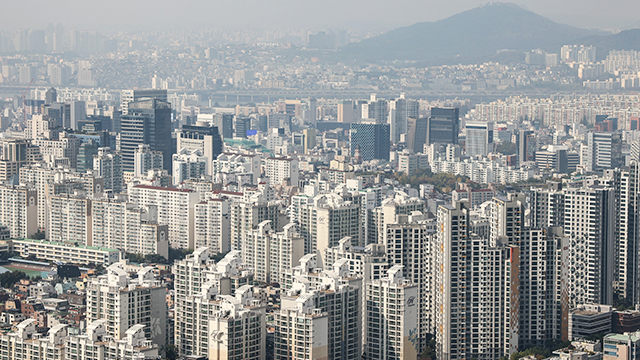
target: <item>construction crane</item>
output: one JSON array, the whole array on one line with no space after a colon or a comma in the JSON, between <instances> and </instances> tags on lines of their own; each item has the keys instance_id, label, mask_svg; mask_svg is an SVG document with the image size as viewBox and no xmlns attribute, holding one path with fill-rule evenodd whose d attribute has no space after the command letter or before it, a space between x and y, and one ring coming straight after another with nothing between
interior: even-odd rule
<instances>
[{"instance_id":1,"label":"construction crane","mask_svg":"<svg viewBox=\"0 0 640 360\"><path fill-rule=\"evenodd\" d=\"M22 93L23 101L23 125L26 124L26 94L29 90L33 82L33 78L31 78L30 82L27 87Z\"/></svg>"}]
</instances>

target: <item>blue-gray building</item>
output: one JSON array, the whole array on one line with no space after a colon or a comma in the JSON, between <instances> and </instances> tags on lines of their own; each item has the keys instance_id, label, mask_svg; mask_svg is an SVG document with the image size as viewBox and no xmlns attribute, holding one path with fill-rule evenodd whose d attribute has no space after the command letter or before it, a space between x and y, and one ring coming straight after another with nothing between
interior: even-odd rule
<instances>
[{"instance_id":1,"label":"blue-gray building","mask_svg":"<svg viewBox=\"0 0 640 360\"><path fill-rule=\"evenodd\" d=\"M362 123L352 123L350 130L351 155L354 156L356 149L360 148L360 154L363 161L367 161L375 159L385 160L388 161L390 153L390 124Z\"/></svg>"}]
</instances>

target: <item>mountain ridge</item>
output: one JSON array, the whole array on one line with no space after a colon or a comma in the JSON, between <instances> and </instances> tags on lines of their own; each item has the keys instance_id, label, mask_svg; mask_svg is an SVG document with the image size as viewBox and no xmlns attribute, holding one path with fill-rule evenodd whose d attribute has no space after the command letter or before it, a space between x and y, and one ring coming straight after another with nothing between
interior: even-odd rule
<instances>
[{"instance_id":1,"label":"mountain ridge","mask_svg":"<svg viewBox=\"0 0 640 360\"><path fill-rule=\"evenodd\" d=\"M432 22L422 22L392 30L384 34L347 45L335 55L342 59L368 62L402 60L413 61L450 61L459 58L469 59L490 57L495 55L497 51L504 49L522 51L528 51L538 48L552 52L559 52L561 46L583 39L596 41L597 37L602 37L605 33L597 30L583 29L556 23L549 19L510 3L489 3L482 6L462 12L447 18Z\"/></svg>"}]
</instances>

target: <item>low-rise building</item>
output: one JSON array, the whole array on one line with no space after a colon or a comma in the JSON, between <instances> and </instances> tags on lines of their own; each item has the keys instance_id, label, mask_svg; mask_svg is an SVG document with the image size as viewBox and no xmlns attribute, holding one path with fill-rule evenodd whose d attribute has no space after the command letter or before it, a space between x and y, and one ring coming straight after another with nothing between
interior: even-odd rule
<instances>
[{"instance_id":1,"label":"low-rise building","mask_svg":"<svg viewBox=\"0 0 640 360\"><path fill-rule=\"evenodd\" d=\"M122 252L117 249L104 248L89 246L83 244L65 243L44 240L26 239L17 239L12 241L14 251L20 254L20 256L25 258L32 255L41 260L51 261L75 264L99 264L106 267L119 261L123 256Z\"/></svg>"}]
</instances>

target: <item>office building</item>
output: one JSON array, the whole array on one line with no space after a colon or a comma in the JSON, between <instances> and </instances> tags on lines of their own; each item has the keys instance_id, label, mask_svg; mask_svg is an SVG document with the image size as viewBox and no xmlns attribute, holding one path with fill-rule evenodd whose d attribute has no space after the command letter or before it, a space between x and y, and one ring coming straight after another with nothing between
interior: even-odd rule
<instances>
[{"instance_id":1,"label":"office building","mask_svg":"<svg viewBox=\"0 0 640 360\"><path fill-rule=\"evenodd\" d=\"M235 120L235 137L240 138L247 138L247 131L251 129L251 119L249 118L245 118L237 117Z\"/></svg>"},{"instance_id":2,"label":"office building","mask_svg":"<svg viewBox=\"0 0 640 360\"><path fill-rule=\"evenodd\" d=\"M89 170L93 170L93 158L98 155L99 143L92 139L87 142L81 144L78 151L77 163L76 167L76 171L83 173L85 173Z\"/></svg>"},{"instance_id":3,"label":"office building","mask_svg":"<svg viewBox=\"0 0 640 360\"><path fill-rule=\"evenodd\" d=\"M350 123L354 121L354 104L352 100L343 100L338 103L337 116L337 121L343 123Z\"/></svg>"},{"instance_id":4,"label":"office building","mask_svg":"<svg viewBox=\"0 0 640 360\"><path fill-rule=\"evenodd\" d=\"M130 102L128 106L127 115L123 115L121 119L120 149L121 149L123 161L123 170L129 172L134 172L134 155L139 145L145 144L149 145L151 151L160 151L163 155L163 169L167 170L171 170L171 155L173 155L171 133L171 106L168 102L156 99L150 99Z\"/></svg>"},{"instance_id":5,"label":"office building","mask_svg":"<svg viewBox=\"0 0 640 360\"><path fill-rule=\"evenodd\" d=\"M486 156L493 151L494 140L493 139L493 122L470 121L465 122L466 140L466 154L471 157L480 156Z\"/></svg>"},{"instance_id":6,"label":"office building","mask_svg":"<svg viewBox=\"0 0 640 360\"><path fill-rule=\"evenodd\" d=\"M144 176L151 170L161 170L163 167L163 153L159 151L152 151L150 145L146 144L140 144L135 151L134 156L134 177L140 177Z\"/></svg>"},{"instance_id":7,"label":"office building","mask_svg":"<svg viewBox=\"0 0 640 360\"><path fill-rule=\"evenodd\" d=\"M518 157L518 161L520 165L530 161L535 161L535 154L537 147L535 134L531 131L525 130L520 130L516 138L516 144Z\"/></svg>"},{"instance_id":8,"label":"office building","mask_svg":"<svg viewBox=\"0 0 640 360\"><path fill-rule=\"evenodd\" d=\"M367 307L365 325L365 351L367 358L379 360L388 359L416 359L420 353L417 340L419 312L419 294L417 286L413 285L410 280L403 278L401 265L396 265L389 269L386 277L366 284L365 297Z\"/></svg>"},{"instance_id":9,"label":"office building","mask_svg":"<svg viewBox=\"0 0 640 360\"><path fill-rule=\"evenodd\" d=\"M406 141L407 145L407 149L411 150L414 153L422 153L423 151L424 145L427 141L428 122L428 118L408 118L407 123Z\"/></svg>"},{"instance_id":10,"label":"office building","mask_svg":"<svg viewBox=\"0 0 640 360\"><path fill-rule=\"evenodd\" d=\"M254 280L265 283L283 283L285 273L298 265L298 261L304 254L304 240L298 232L297 225L292 223L285 225L283 232L276 232L271 229L271 220L260 222L255 230L250 230L247 237L247 241L242 248L242 253L243 261L246 265L254 270Z\"/></svg>"},{"instance_id":11,"label":"office building","mask_svg":"<svg viewBox=\"0 0 640 360\"><path fill-rule=\"evenodd\" d=\"M106 333L117 340L126 339L128 330L134 325L143 325L145 337L161 347L166 346L167 317L166 288L159 280L155 279L152 268L146 267L139 271L136 278L130 278L128 273L121 266L120 262L107 267L107 274L91 279L86 286L87 299L86 316L88 322L103 319L107 320L105 325Z\"/></svg>"},{"instance_id":12,"label":"office building","mask_svg":"<svg viewBox=\"0 0 640 360\"><path fill-rule=\"evenodd\" d=\"M120 109L123 115L128 115L129 105L131 102L135 102L143 100L153 99L157 99L165 102L168 100L167 93L166 89L162 90L158 89L149 89L145 90L121 90L121 102Z\"/></svg>"},{"instance_id":13,"label":"office building","mask_svg":"<svg viewBox=\"0 0 640 360\"><path fill-rule=\"evenodd\" d=\"M450 144L458 144L458 137L460 129L459 118L459 108L432 108L430 117L428 118L427 137L427 144L441 143Z\"/></svg>"},{"instance_id":14,"label":"office building","mask_svg":"<svg viewBox=\"0 0 640 360\"><path fill-rule=\"evenodd\" d=\"M406 150L404 150L400 153L398 153L398 172L407 174L408 175L414 174L417 171L429 168L428 156L420 153L416 154Z\"/></svg>"},{"instance_id":15,"label":"office building","mask_svg":"<svg viewBox=\"0 0 640 360\"><path fill-rule=\"evenodd\" d=\"M351 156L356 156L356 152L359 152L362 161L368 161L376 159L389 161L390 148L390 125L381 123L352 123L350 129L350 142Z\"/></svg>"},{"instance_id":16,"label":"office building","mask_svg":"<svg viewBox=\"0 0 640 360\"><path fill-rule=\"evenodd\" d=\"M603 339L604 349L603 360L615 360L624 359L628 360L636 358L640 355L640 332L626 332L622 334L617 334L613 333L605 335Z\"/></svg>"},{"instance_id":17,"label":"office building","mask_svg":"<svg viewBox=\"0 0 640 360\"><path fill-rule=\"evenodd\" d=\"M617 133L599 132L590 132L587 136L587 153L583 155L582 163L586 170L590 172L599 172L608 169L612 169L622 167L624 163L624 159L621 151L622 141L621 134Z\"/></svg>"},{"instance_id":18,"label":"office building","mask_svg":"<svg viewBox=\"0 0 640 360\"><path fill-rule=\"evenodd\" d=\"M568 321L569 341L587 338L594 335L604 333L610 333L612 330L612 320L614 308L611 306L595 304L580 304L569 312Z\"/></svg>"},{"instance_id":19,"label":"office building","mask_svg":"<svg viewBox=\"0 0 640 360\"><path fill-rule=\"evenodd\" d=\"M194 215L195 205L199 200L199 194L192 190L159 187L144 185L130 185L128 193L130 202L140 207L147 206L156 206L158 213L157 221L159 224L168 225L168 231L169 245L176 248L189 249L194 249Z\"/></svg>"},{"instance_id":20,"label":"office building","mask_svg":"<svg viewBox=\"0 0 640 360\"><path fill-rule=\"evenodd\" d=\"M316 144L316 130L314 129L304 129L303 132L304 139L303 141L303 145L304 153L307 154L311 149L315 148Z\"/></svg>"},{"instance_id":21,"label":"office building","mask_svg":"<svg viewBox=\"0 0 640 360\"><path fill-rule=\"evenodd\" d=\"M93 161L93 169L95 176L103 177L103 182L104 190L110 190L115 193L119 193L124 190L123 157L121 153L117 151L113 151L107 147L105 148L99 148L97 155L94 156Z\"/></svg>"},{"instance_id":22,"label":"office building","mask_svg":"<svg viewBox=\"0 0 640 360\"><path fill-rule=\"evenodd\" d=\"M219 128L215 126L208 126L206 123L198 121L196 125L183 125L181 131L177 133L176 142L177 146L176 147L177 150L186 149L193 151L197 150L201 151L203 155L209 159L205 169L207 175L214 175L211 166L211 162L216 159L223 152L223 144Z\"/></svg>"},{"instance_id":23,"label":"office building","mask_svg":"<svg viewBox=\"0 0 640 360\"><path fill-rule=\"evenodd\" d=\"M306 114L306 121L314 127L316 126L317 118L317 99L313 98L309 98L308 101L308 108Z\"/></svg>"}]
</instances>

